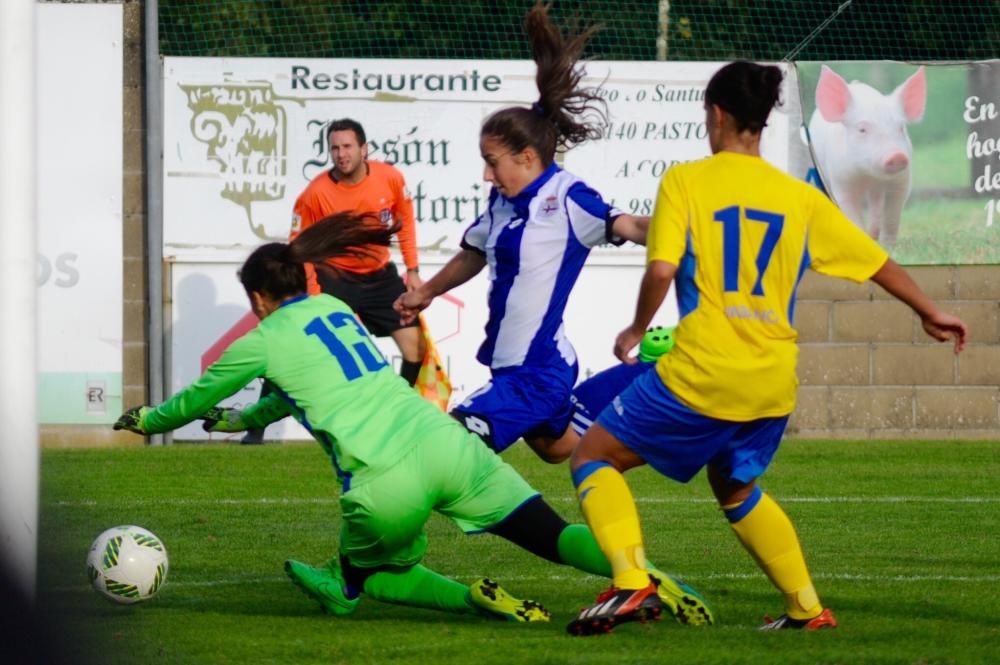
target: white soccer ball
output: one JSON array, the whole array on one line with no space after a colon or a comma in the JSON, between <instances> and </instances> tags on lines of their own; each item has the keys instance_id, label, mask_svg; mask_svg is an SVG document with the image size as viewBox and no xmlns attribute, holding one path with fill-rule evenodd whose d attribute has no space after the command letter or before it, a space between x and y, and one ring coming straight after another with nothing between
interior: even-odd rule
<instances>
[{"instance_id":1,"label":"white soccer ball","mask_svg":"<svg viewBox=\"0 0 1000 665\"><path fill-rule=\"evenodd\" d=\"M166 580L169 565L166 548L158 537L142 527L129 525L110 528L99 535L92 544L87 559L87 571L93 587L102 595L116 603L129 604L149 599L157 593Z\"/></svg>"}]
</instances>

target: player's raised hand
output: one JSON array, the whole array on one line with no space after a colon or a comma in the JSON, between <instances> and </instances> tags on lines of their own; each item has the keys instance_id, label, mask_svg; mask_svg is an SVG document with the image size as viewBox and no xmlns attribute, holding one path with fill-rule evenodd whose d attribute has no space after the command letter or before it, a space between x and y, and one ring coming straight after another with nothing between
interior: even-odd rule
<instances>
[{"instance_id":1,"label":"player's raised hand","mask_svg":"<svg viewBox=\"0 0 1000 665\"><path fill-rule=\"evenodd\" d=\"M119 417L113 426L113 430L126 430L143 435L147 434L144 428L144 421L146 416L152 409L147 406L137 406L129 409Z\"/></svg>"},{"instance_id":2,"label":"player's raised hand","mask_svg":"<svg viewBox=\"0 0 1000 665\"><path fill-rule=\"evenodd\" d=\"M203 422L202 425L203 430L207 432L234 433L246 431L248 428L242 417L242 411L234 408L220 407L211 407L202 417Z\"/></svg>"}]
</instances>

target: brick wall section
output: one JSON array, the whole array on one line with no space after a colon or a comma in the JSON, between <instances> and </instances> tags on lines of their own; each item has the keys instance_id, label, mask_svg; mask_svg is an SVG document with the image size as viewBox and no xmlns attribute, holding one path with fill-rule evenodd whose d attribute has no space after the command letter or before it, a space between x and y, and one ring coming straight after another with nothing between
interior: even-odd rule
<instances>
[{"instance_id":1,"label":"brick wall section","mask_svg":"<svg viewBox=\"0 0 1000 665\"><path fill-rule=\"evenodd\" d=\"M970 344L963 354L955 357L950 345L934 343L924 332L916 315L874 283L858 285L808 272L799 289L795 320L800 333L798 407L789 424L789 436L805 438L861 438L993 439L1000 433L1000 266L926 267L908 268L920 287L946 309L963 318L970 327Z\"/></svg>"},{"instance_id":2,"label":"brick wall section","mask_svg":"<svg viewBox=\"0 0 1000 665\"><path fill-rule=\"evenodd\" d=\"M145 106L144 6L140 0L126 0L123 4L124 115L123 196L123 306L123 408L148 403L148 351L147 340L148 314L146 248L146 216L145 155L146 151ZM118 442L142 443L141 437L122 432Z\"/></svg>"},{"instance_id":3,"label":"brick wall section","mask_svg":"<svg viewBox=\"0 0 1000 665\"><path fill-rule=\"evenodd\" d=\"M141 0L112 0L108 4L121 4L123 8L123 192L122 200L123 238L123 401L125 408L147 402L147 346L146 339L147 317L145 244L145 124L144 109L145 83L143 31L144 9ZM115 432L106 426L41 426L40 440L43 447L52 448L82 446L118 446L141 445L144 438L125 432Z\"/></svg>"}]
</instances>

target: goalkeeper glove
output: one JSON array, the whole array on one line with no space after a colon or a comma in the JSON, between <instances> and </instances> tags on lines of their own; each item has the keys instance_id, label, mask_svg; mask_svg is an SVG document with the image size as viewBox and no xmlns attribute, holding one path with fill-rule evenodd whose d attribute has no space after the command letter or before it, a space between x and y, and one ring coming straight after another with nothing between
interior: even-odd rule
<instances>
[{"instance_id":1,"label":"goalkeeper glove","mask_svg":"<svg viewBox=\"0 0 1000 665\"><path fill-rule=\"evenodd\" d=\"M202 417L203 422L202 426L204 431L209 432L233 433L246 431L248 428L242 417L242 411L238 409L221 407L213 407L206 412Z\"/></svg>"},{"instance_id":2,"label":"goalkeeper glove","mask_svg":"<svg viewBox=\"0 0 1000 665\"><path fill-rule=\"evenodd\" d=\"M124 413L120 417L113 426L113 430L126 430L143 435L147 434L144 428L144 422L147 415L152 409L147 406L137 406L129 409Z\"/></svg>"}]
</instances>

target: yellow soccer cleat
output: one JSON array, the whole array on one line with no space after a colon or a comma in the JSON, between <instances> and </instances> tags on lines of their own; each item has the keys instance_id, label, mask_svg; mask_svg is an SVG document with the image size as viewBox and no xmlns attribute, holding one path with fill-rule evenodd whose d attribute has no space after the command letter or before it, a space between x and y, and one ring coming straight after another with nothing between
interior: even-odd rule
<instances>
[{"instance_id":1,"label":"yellow soccer cleat","mask_svg":"<svg viewBox=\"0 0 1000 665\"><path fill-rule=\"evenodd\" d=\"M511 621L524 622L548 622L551 617L551 613L537 602L530 600L520 600L512 596L502 589L497 582L484 578L470 585L468 594L470 602L487 615Z\"/></svg>"}]
</instances>

